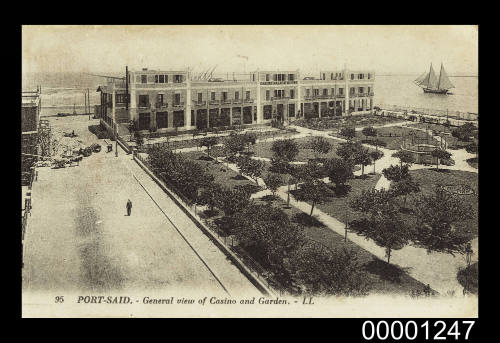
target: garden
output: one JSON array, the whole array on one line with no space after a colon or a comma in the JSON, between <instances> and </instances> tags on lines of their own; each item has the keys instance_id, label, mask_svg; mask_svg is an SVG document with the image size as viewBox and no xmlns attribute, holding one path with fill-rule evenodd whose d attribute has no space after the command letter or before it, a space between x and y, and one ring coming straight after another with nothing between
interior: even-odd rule
<instances>
[{"instance_id":1,"label":"garden","mask_svg":"<svg viewBox=\"0 0 500 343\"><path fill-rule=\"evenodd\" d=\"M381 151L364 148L359 142L351 141L340 143L324 137L308 137L304 139L282 139L265 143L257 143L255 135L247 134L228 135L220 146L217 137L206 137L200 143L200 147L206 147L206 152L173 153L164 147L152 147L148 149L147 163L154 173L190 204L203 206L202 218L219 234L231 239L232 247L246 261L264 271L267 279L274 287L292 294L337 295L360 296L372 292L412 294L426 288L396 266L390 263L391 252L412 244L434 251L463 254L470 246L470 241L478 232L470 229L478 213L468 207L467 195L458 199L443 188L435 186L441 182L447 185L467 183L477 193L477 185L472 176L463 172L443 170L424 170L408 171L409 162L402 157L400 165L384 169L383 175L392 182L390 190L374 190L380 175L365 172L365 168L374 163L384 155ZM349 224L349 230L365 236L386 249L387 262L381 260L327 228L314 217L315 208ZM291 197L311 205L310 213L305 213L288 204ZM256 182L261 176L271 194L254 200L251 195L263 188ZM288 184L289 197L286 202L276 196L277 188ZM362 175L354 176L354 168L362 168ZM229 169L228 162L235 164L239 172ZM254 155L271 159L267 161L250 158ZM302 158L306 164L291 163ZM244 177L249 176L255 183Z\"/></svg>"},{"instance_id":2,"label":"garden","mask_svg":"<svg viewBox=\"0 0 500 343\"><path fill-rule=\"evenodd\" d=\"M466 148L470 152L474 152L469 150L473 150L477 148L478 129L471 123L467 123L459 127L449 126L443 124L421 123L411 124L408 126L428 130L430 131L428 132L437 135L443 133L443 137L446 141L449 149L459 149Z\"/></svg>"},{"instance_id":3,"label":"garden","mask_svg":"<svg viewBox=\"0 0 500 343\"><path fill-rule=\"evenodd\" d=\"M390 127L379 127L381 128L366 127L361 131L357 131L352 128L344 128L336 132L331 133L330 135L341 138L348 139L365 144L383 147L392 150L399 150L405 139L408 143L413 140L417 140L420 142L429 140L429 142L433 142L435 140L431 136L427 136L425 132L419 130L415 130L399 126L394 126Z\"/></svg>"},{"instance_id":4,"label":"garden","mask_svg":"<svg viewBox=\"0 0 500 343\"><path fill-rule=\"evenodd\" d=\"M398 118L369 115L356 115L354 116L326 117L318 118L300 119L294 122L294 125L317 130L339 130L344 127L361 127L377 125L382 125L399 122L404 123L405 120Z\"/></svg>"}]
</instances>

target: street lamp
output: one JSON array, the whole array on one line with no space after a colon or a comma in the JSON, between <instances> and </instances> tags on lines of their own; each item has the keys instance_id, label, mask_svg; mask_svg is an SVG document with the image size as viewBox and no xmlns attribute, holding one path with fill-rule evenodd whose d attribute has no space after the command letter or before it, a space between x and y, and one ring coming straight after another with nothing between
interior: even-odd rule
<instances>
[{"instance_id":1,"label":"street lamp","mask_svg":"<svg viewBox=\"0 0 500 343\"><path fill-rule=\"evenodd\" d=\"M118 153L117 140L118 140L117 135L116 120L114 123L114 129L115 145L115 157L118 157Z\"/></svg>"}]
</instances>

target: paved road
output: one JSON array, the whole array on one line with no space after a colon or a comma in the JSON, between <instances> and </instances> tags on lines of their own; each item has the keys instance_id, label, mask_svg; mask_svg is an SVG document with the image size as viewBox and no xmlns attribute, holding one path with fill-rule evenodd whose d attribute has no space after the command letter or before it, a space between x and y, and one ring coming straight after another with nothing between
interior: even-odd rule
<instances>
[{"instance_id":1,"label":"paved road","mask_svg":"<svg viewBox=\"0 0 500 343\"><path fill-rule=\"evenodd\" d=\"M23 291L63 291L67 292L90 291L103 292L137 290L172 292L212 294L216 296L247 294L251 296L260 294L250 282L194 225L137 165L121 149L117 159L113 153L105 153L104 150L85 159L78 166L61 169L39 168L38 180L33 185L33 209L26 235L24 251ZM180 228L197 252L191 248L159 209L156 203L167 208L166 212L172 214L174 224ZM77 134L85 141L95 139L85 133L88 123L75 121L73 125ZM128 198L133 201L132 215L127 217L125 205ZM140 183L131 174L136 175Z\"/></svg>"}]
</instances>

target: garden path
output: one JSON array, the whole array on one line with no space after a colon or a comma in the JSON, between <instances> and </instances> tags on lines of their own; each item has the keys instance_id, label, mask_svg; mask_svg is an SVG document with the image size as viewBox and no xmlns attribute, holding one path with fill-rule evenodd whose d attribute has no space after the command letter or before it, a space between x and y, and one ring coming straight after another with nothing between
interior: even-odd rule
<instances>
[{"instance_id":1,"label":"garden path","mask_svg":"<svg viewBox=\"0 0 500 343\"><path fill-rule=\"evenodd\" d=\"M391 263L397 265L402 268L411 276L423 283L428 284L435 290L444 295L449 294L461 295L463 288L455 278L459 268L466 266L465 256L459 255L454 256L443 253L427 253L426 249L411 246L407 246L399 250L391 252ZM351 231L348 235L349 240L383 260L385 259L385 249L379 246L373 241ZM330 229L341 235L345 235L345 223L315 208L315 216ZM376 173L393 164L399 164L399 160L391 156L394 151L388 149L378 148L384 152L384 157L376 162ZM345 139L329 136L327 132L320 131L294 126L300 134L307 136L321 136L346 141ZM311 206L306 202L296 201L292 196L289 204L308 214ZM376 184L375 189L388 188L390 183L383 175ZM474 252L473 262L478 261L478 237L471 241ZM279 188L276 194L286 201L287 197L287 185ZM463 164L458 163L454 166L446 168L470 171L473 167L464 168ZM251 197L256 198L271 194L267 189L256 193ZM410 170L433 167L427 166L413 165ZM236 171L239 170L235 164L228 164L228 167ZM263 179L259 178L259 185L265 185ZM359 175L362 171L356 171L354 175ZM470 158L465 155L458 159ZM326 177L325 182L330 182Z\"/></svg>"}]
</instances>

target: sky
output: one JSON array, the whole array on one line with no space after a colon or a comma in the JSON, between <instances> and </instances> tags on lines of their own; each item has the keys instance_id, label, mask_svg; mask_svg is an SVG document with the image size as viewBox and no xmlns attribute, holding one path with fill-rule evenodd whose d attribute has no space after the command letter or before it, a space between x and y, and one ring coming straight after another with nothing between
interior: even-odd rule
<instances>
[{"instance_id":1,"label":"sky","mask_svg":"<svg viewBox=\"0 0 500 343\"><path fill-rule=\"evenodd\" d=\"M127 64L131 70L138 70L142 68L170 70L183 70L189 68L196 73L216 66L216 73L234 72L247 72L255 70L300 70L302 74L318 75L320 70L335 70L343 68L345 63L350 70L362 69L372 70L379 74L418 74L428 70L431 62L437 72L442 62L450 75L478 75L478 26L295 26L22 26L22 72L78 72L111 73L123 72Z\"/></svg>"}]
</instances>

